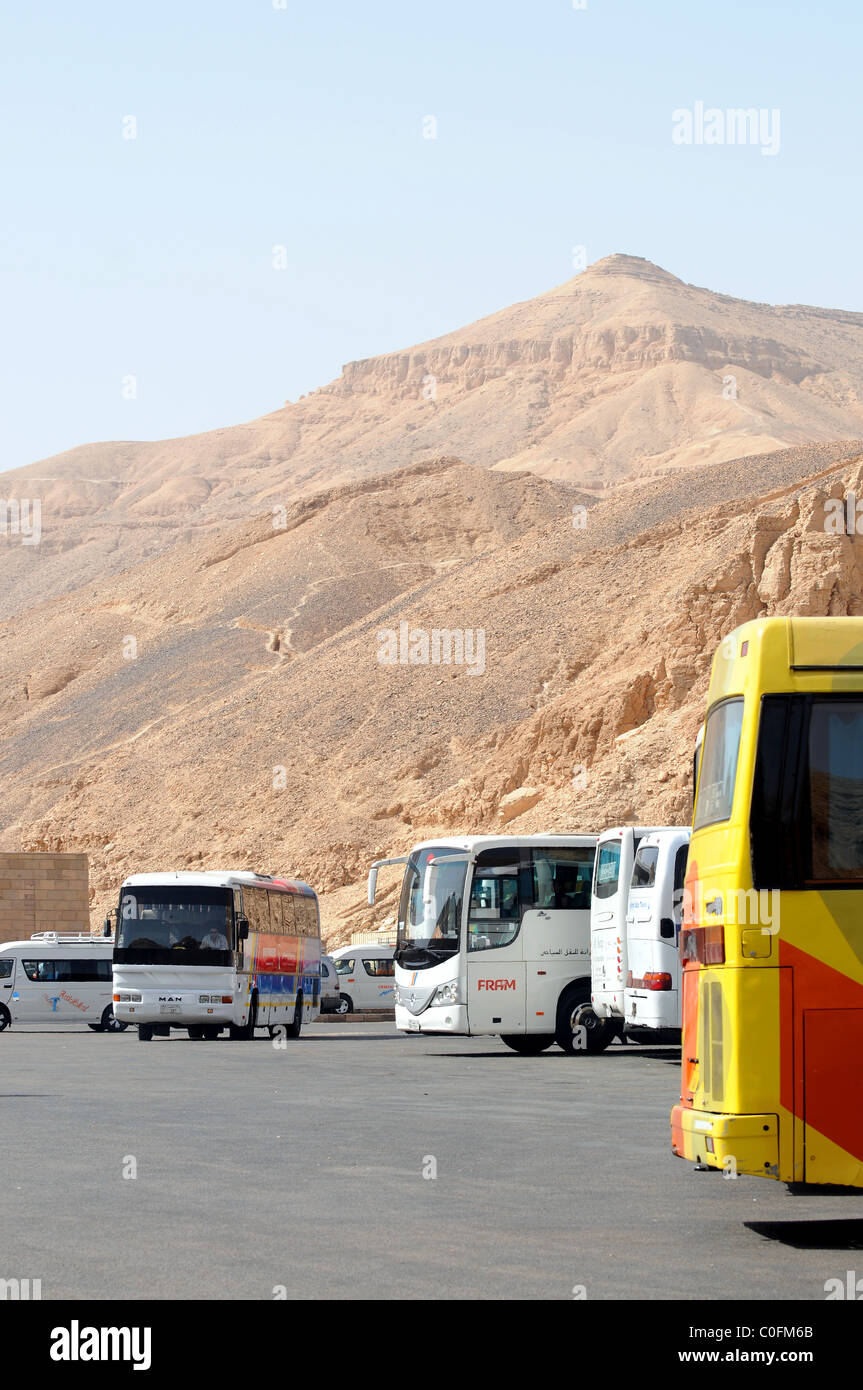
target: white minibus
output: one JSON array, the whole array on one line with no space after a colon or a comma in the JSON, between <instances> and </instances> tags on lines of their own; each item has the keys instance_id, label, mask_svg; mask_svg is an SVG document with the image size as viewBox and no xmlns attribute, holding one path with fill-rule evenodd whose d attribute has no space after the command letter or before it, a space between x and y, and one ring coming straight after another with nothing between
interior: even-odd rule
<instances>
[{"instance_id":1,"label":"white minibus","mask_svg":"<svg viewBox=\"0 0 863 1390\"><path fill-rule=\"evenodd\" d=\"M472 836L421 842L407 856L375 862L369 874L369 901L374 902L378 871L390 864L405 864L397 924L395 964L396 1025L401 1031L461 1035L496 1034L517 1053L536 1054L556 1043L567 1053L601 1051L613 1038L615 1029L598 1019L590 1003L590 902L597 835L538 834L526 836Z\"/></svg>"},{"instance_id":2,"label":"white minibus","mask_svg":"<svg viewBox=\"0 0 863 1390\"><path fill-rule=\"evenodd\" d=\"M641 1030L669 1032L679 1037L681 1025L681 1004L679 943L690 828L655 832L642 838L636 853L630 889L627 923L628 966L625 994L625 1021L627 1033L632 1036Z\"/></svg>"},{"instance_id":3,"label":"white minibus","mask_svg":"<svg viewBox=\"0 0 863 1390\"><path fill-rule=\"evenodd\" d=\"M358 945L340 948L332 953L339 982L340 999L337 1011L343 1013L367 1010L390 1009L394 1007L395 972L393 946Z\"/></svg>"},{"instance_id":4,"label":"white minibus","mask_svg":"<svg viewBox=\"0 0 863 1390\"><path fill-rule=\"evenodd\" d=\"M95 1032L122 1032L128 1025L114 1016L112 1001L112 956L114 943L112 938L79 933L40 932L23 941L0 943L0 1031L15 1022L44 1024L61 1023L86 1023Z\"/></svg>"},{"instance_id":5,"label":"white minibus","mask_svg":"<svg viewBox=\"0 0 863 1390\"><path fill-rule=\"evenodd\" d=\"M627 972L626 924L629 890L635 856L639 844L644 836L670 827L623 826L609 829L601 833L598 839L592 890L590 936L591 944L591 997L597 1016L611 1021L614 1030L619 1036L624 1030L624 995Z\"/></svg>"},{"instance_id":6,"label":"white minibus","mask_svg":"<svg viewBox=\"0 0 863 1390\"><path fill-rule=\"evenodd\" d=\"M117 1018L137 1025L139 1041L169 1035L172 1028L186 1030L192 1039L214 1039L226 1028L233 1039L252 1039L259 1025L298 1039L302 1026L318 1016L320 995L320 923L317 896L306 883L252 872L209 872L146 873L130 877L121 885L114 952L114 1007Z\"/></svg>"}]
</instances>

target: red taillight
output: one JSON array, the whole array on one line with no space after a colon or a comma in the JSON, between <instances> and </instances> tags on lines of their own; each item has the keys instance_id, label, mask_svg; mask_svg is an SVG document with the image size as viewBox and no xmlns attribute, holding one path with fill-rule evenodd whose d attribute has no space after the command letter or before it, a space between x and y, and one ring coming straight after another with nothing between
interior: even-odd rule
<instances>
[{"instance_id":1,"label":"red taillight","mask_svg":"<svg viewBox=\"0 0 863 1390\"><path fill-rule=\"evenodd\" d=\"M643 987L648 990L657 991L672 990L672 977L670 973L662 972L646 972L643 981Z\"/></svg>"},{"instance_id":2,"label":"red taillight","mask_svg":"<svg viewBox=\"0 0 863 1390\"><path fill-rule=\"evenodd\" d=\"M233 1002L232 995L224 995L220 997L223 1004L229 1004Z\"/></svg>"},{"instance_id":3,"label":"red taillight","mask_svg":"<svg viewBox=\"0 0 863 1390\"><path fill-rule=\"evenodd\" d=\"M643 977L634 977L630 970L627 977L627 988L657 991L671 990L673 986L672 975L666 972L646 972Z\"/></svg>"}]
</instances>

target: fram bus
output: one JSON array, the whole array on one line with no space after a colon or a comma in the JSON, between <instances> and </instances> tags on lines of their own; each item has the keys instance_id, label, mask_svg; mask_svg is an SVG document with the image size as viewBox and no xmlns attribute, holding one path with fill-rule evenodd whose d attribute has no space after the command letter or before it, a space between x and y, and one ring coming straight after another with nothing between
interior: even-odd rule
<instances>
[{"instance_id":1,"label":"fram bus","mask_svg":"<svg viewBox=\"0 0 863 1390\"><path fill-rule=\"evenodd\" d=\"M405 864L398 914L395 979L396 1026L402 1031L459 1034L496 1034L516 1052L539 1053L556 1042L567 1052L601 1050L614 1034L597 1019L590 1003L590 899L596 835L492 836L445 839L420 843L407 856L375 862L369 875L369 901L374 902L378 870L385 865Z\"/></svg>"},{"instance_id":2,"label":"fram bus","mask_svg":"<svg viewBox=\"0 0 863 1390\"><path fill-rule=\"evenodd\" d=\"M299 1037L302 1026L318 1015L320 999L320 924L316 894L306 883L252 873L182 872L135 875L121 886L114 953L114 1011L117 1018L136 1025L142 1042L179 1027L195 1038L214 1038L227 1027L232 1038L252 1038L256 1027L283 1028L287 1036Z\"/></svg>"},{"instance_id":3,"label":"fram bus","mask_svg":"<svg viewBox=\"0 0 863 1390\"><path fill-rule=\"evenodd\" d=\"M767 618L746 624L728 636L714 656L686 879L681 947L683 966L682 1098L671 1114L674 1152L705 1166L803 1184L863 1187L863 618Z\"/></svg>"}]
</instances>

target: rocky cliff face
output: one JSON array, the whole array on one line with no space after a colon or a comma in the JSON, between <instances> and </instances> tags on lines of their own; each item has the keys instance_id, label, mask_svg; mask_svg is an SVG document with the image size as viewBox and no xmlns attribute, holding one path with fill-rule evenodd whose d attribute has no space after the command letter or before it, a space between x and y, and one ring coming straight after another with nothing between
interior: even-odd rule
<instances>
[{"instance_id":1,"label":"rocky cliff face","mask_svg":"<svg viewBox=\"0 0 863 1390\"><path fill-rule=\"evenodd\" d=\"M825 529L828 500L863 491L863 454L849 446L824 446L708 466L626 489L588 506L582 524L574 528L570 488L520 475L482 472L451 461L327 492L297 504L284 535L275 538L266 519L191 545L7 625L0 649L7 741L1 766L8 819L3 847L86 850L92 859L97 914L133 869L234 865L300 873L322 890L329 943L392 913L396 883L383 877L381 903L370 915L362 888L369 861L429 835L458 832L596 829L621 821L685 822L689 816L691 756L714 648L733 626L762 613L860 613L863 541ZM484 632L484 674L457 663L380 663L381 632L411 630ZM138 657L125 661L122 642L131 634L138 639Z\"/></svg>"}]
</instances>

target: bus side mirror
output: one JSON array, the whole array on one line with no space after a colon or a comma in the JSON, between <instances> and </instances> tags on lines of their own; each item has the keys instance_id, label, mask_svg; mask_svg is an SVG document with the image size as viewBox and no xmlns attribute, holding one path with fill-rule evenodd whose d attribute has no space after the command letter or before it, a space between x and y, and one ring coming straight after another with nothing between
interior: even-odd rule
<instances>
[{"instance_id":1,"label":"bus side mirror","mask_svg":"<svg viewBox=\"0 0 863 1390\"><path fill-rule=\"evenodd\" d=\"M103 936L108 937L112 936L112 926L110 917L106 916L103 923Z\"/></svg>"},{"instance_id":2,"label":"bus side mirror","mask_svg":"<svg viewBox=\"0 0 863 1390\"><path fill-rule=\"evenodd\" d=\"M372 867L369 872L368 879L368 887L367 891L368 903L371 907L375 902L376 886L378 871L377 867Z\"/></svg>"},{"instance_id":3,"label":"bus side mirror","mask_svg":"<svg viewBox=\"0 0 863 1390\"><path fill-rule=\"evenodd\" d=\"M673 920L669 918L662 918L660 922L660 937L673 939L675 934L675 928Z\"/></svg>"},{"instance_id":4,"label":"bus side mirror","mask_svg":"<svg viewBox=\"0 0 863 1390\"><path fill-rule=\"evenodd\" d=\"M243 941L248 939L249 935L249 926L248 919L244 917L237 918L237 933L238 941Z\"/></svg>"}]
</instances>

